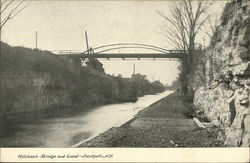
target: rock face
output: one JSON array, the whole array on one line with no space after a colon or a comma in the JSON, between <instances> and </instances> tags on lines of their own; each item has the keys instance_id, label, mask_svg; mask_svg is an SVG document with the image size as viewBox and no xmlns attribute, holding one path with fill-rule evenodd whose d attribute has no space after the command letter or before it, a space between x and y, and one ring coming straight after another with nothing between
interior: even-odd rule
<instances>
[{"instance_id":1,"label":"rock face","mask_svg":"<svg viewBox=\"0 0 250 163\"><path fill-rule=\"evenodd\" d=\"M32 71L28 71L23 74L13 73L3 73L1 79L1 83L4 87L3 89L2 87L3 102L1 110L6 113L18 113L28 111L39 110L47 108L52 108L64 106L71 106L70 90L68 90L66 85L62 77L54 78L51 74L47 73L39 73Z\"/></svg>"},{"instance_id":2,"label":"rock face","mask_svg":"<svg viewBox=\"0 0 250 163\"><path fill-rule=\"evenodd\" d=\"M249 107L250 73L250 20L250 3L246 0L235 0L226 4L221 19L221 23L212 39L213 43L204 55L204 58L209 58L205 67L205 84L202 86L194 88L196 90L194 94L194 105L198 112L201 113L209 119L214 125L221 126L225 129L226 135L225 146L240 147L250 146L250 111ZM194 80L195 75L192 76L190 80ZM191 84L190 87L194 87Z\"/></svg>"}]
</instances>

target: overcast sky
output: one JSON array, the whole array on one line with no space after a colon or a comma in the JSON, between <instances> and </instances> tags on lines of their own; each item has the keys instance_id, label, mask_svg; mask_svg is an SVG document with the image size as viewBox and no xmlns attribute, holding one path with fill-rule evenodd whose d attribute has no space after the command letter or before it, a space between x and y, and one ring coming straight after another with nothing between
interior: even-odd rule
<instances>
[{"instance_id":1,"label":"overcast sky","mask_svg":"<svg viewBox=\"0 0 250 163\"><path fill-rule=\"evenodd\" d=\"M118 43L138 43L151 44L170 49L173 48L167 42L166 38L162 36L161 32L163 27L164 21L155 11L164 11L167 15L169 6L173 3L170 1L85 1L33 1L22 13L8 23L3 29L1 39L8 44L15 46L23 46L33 48L35 47L35 31L38 31L38 48L45 50L75 50L86 49L84 30L88 32L89 43L91 47L95 47L107 44ZM110 74L120 74L126 77L131 76L134 62L136 65L136 73L141 73L147 75L148 79L153 80L159 80L164 83L171 83L177 77L178 73L177 67L178 61L170 61L164 60L158 61L148 60L132 61L114 60L109 61L101 60L104 65L105 71ZM213 16L220 15L224 2L215 2L210 12ZM198 38L202 41L205 34L201 33ZM137 49L131 52L143 52Z\"/></svg>"}]
</instances>

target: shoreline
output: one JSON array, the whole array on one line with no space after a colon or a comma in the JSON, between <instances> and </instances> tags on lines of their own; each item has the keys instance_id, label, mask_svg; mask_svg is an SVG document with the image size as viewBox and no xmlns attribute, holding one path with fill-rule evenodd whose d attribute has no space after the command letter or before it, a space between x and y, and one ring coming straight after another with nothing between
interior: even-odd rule
<instances>
[{"instance_id":1,"label":"shoreline","mask_svg":"<svg viewBox=\"0 0 250 163\"><path fill-rule=\"evenodd\" d=\"M0 131L5 132L6 127L9 126L13 126L21 124L24 124L32 122L34 123L39 120L42 120L48 118L53 118L63 116L61 115L71 114L73 115L83 111L91 111L93 108L106 105L119 104L131 102L132 103L136 102L138 98L142 97L143 96L139 96L135 98L137 99L129 99L123 100L104 103L90 104L85 104L87 103L81 104L74 104L66 106L57 106L45 108L44 109L30 110L23 111L10 113L6 113L4 112L0 114L0 116L1 126Z\"/></svg>"},{"instance_id":2,"label":"shoreline","mask_svg":"<svg viewBox=\"0 0 250 163\"><path fill-rule=\"evenodd\" d=\"M147 107L140 111L131 119L125 123L118 127L113 127L102 133L90 139L81 142L71 147L157 147L155 148L162 147L223 147L222 141L218 139L219 134L222 130L216 127L203 129L197 127L195 123L187 114L189 108L185 106L182 94L178 92L174 92L159 100Z\"/></svg>"},{"instance_id":3,"label":"shoreline","mask_svg":"<svg viewBox=\"0 0 250 163\"><path fill-rule=\"evenodd\" d=\"M113 128L111 128L101 133L96 134L90 137L75 144L70 147L72 148L79 147L80 145L92 140L93 139L94 139L100 135L115 127L111 127ZM117 126L114 128L120 127L121 127L129 123L134 120L136 115L143 110L147 108L147 107L141 110L133 117L129 119L124 123L118 126ZM162 98L157 101L153 103L148 106L149 107L160 101L164 98L166 97L164 97ZM155 93L155 95L157 94L164 93L162 92L158 93ZM165 90L165 91L169 91L168 90ZM170 91L171 91L173 90L169 90Z\"/></svg>"}]
</instances>

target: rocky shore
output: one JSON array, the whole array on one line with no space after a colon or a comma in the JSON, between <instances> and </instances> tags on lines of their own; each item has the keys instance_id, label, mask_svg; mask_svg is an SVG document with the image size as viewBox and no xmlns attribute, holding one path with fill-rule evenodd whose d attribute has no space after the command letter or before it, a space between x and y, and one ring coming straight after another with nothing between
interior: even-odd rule
<instances>
[{"instance_id":1,"label":"rocky shore","mask_svg":"<svg viewBox=\"0 0 250 163\"><path fill-rule=\"evenodd\" d=\"M199 128L194 122L192 118L186 115L190 115L191 110L185 104L183 96L179 92L175 92L139 112L134 118L120 127L112 128L100 135L89 141L78 146L81 147L172 147L219 147L223 146L223 135L220 128L216 127L210 127L203 129Z\"/></svg>"}]
</instances>

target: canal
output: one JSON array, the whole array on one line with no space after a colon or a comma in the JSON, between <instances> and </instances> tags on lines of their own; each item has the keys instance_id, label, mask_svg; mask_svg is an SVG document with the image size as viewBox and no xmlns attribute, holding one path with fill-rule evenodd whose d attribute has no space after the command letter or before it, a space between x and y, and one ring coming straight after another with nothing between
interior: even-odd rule
<instances>
[{"instance_id":1,"label":"canal","mask_svg":"<svg viewBox=\"0 0 250 163\"><path fill-rule=\"evenodd\" d=\"M147 107L153 103L172 93L172 91L166 91L161 93L153 95L146 95L142 97L138 98L137 102L133 103L125 103L104 105L91 108L93 109L86 110L74 115L70 114L66 114L58 117L50 118L39 120L31 124L21 124L17 126L17 128L13 134L9 134L1 138L2 147L74 147L78 144L82 142L86 141L100 134L113 127L118 127L125 123L134 117L134 115L143 109Z\"/></svg>"}]
</instances>

